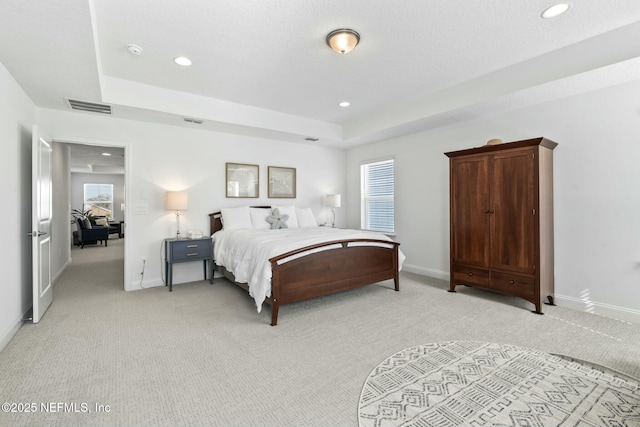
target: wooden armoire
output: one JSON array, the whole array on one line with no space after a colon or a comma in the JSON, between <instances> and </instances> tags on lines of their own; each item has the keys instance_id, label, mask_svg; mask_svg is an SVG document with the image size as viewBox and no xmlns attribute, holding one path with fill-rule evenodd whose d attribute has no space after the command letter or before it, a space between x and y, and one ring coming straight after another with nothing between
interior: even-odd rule
<instances>
[{"instance_id":1,"label":"wooden armoire","mask_svg":"<svg viewBox=\"0 0 640 427\"><path fill-rule=\"evenodd\" d=\"M520 297L535 305L535 313L542 314L542 303L546 298L549 304L553 304L554 294L553 217L553 150L558 144L544 137L444 153L450 160L450 292L455 292L456 286L461 285L479 287Z\"/></svg>"}]
</instances>

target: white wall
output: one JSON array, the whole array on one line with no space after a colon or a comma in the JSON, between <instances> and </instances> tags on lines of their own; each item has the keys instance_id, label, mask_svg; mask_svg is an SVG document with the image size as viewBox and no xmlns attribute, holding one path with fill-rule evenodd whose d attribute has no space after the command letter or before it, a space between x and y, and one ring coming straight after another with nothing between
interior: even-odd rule
<instances>
[{"instance_id":1,"label":"white wall","mask_svg":"<svg viewBox=\"0 0 640 427\"><path fill-rule=\"evenodd\" d=\"M51 230L52 236L51 243L52 247L51 254L51 269L54 282L63 272L66 267L71 261L71 257L70 244L71 240L69 206L69 199L70 177L69 171L70 159L70 154L69 149L66 144L61 144L53 142L52 165L52 211L53 209Z\"/></svg>"},{"instance_id":2,"label":"white wall","mask_svg":"<svg viewBox=\"0 0 640 427\"><path fill-rule=\"evenodd\" d=\"M484 145L491 137L511 141L543 136L560 143L554 151L555 289L559 304L635 320L640 319L640 209L640 100L640 82L634 82L564 99L494 115L456 125L352 149L347 153L348 225L356 228L359 224L359 165L361 161L392 155L396 160L396 213L397 239L407 257L405 266L407 270L449 280L448 160L443 152Z\"/></svg>"},{"instance_id":3,"label":"white wall","mask_svg":"<svg viewBox=\"0 0 640 427\"><path fill-rule=\"evenodd\" d=\"M143 258L148 259L142 287L161 285L161 245L164 238L175 236L176 229L175 214L164 209L164 198L166 190L186 190L189 194L189 207L181 215L181 231L200 229L207 233L209 226L208 214L221 208L246 205L261 205L294 204L301 207L311 207L320 222L329 219L330 211L323 207L323 196L328 193L343 193L347 190L344 178L345 150L315 146L304 142L298 144L211 132L181 127L124 120L92 114L39 109L39 123L54 140L65 142L82 142L101 145L121 145L125 147L126 184L125 289L138 289ZM225 162L258 164L260 168L260 199L233 199L225 197ZM267 199L267 169L268 165L297 168L297 199ZM174 283L201 279L202 270L193 263L177 264L174 269ZM344 224L345 210L339 209L337 213L337 224ZM147 214L135 214L145 209Z\"/></svg>"},{"instance_id":4,"label":"white wall","mask_svg":"<svg viewBox=\"0 0 640 427\"><path fill-rule=\"evenodd\" d=\"M36 110L32 102L1 63L0 66L0 140L2 144L2 156L0 156L0 191L3 201L3 206L0 210L0 223L4 224L3 243L0 250L2 262L2 280L0 280L0 350L5 346L21 325L25 314L32 304L31 281L31 239L26 234L31 228L31 148L32 126L35 122Z\"/></svg>"},{"instance_id":5,"label":"white wall","mask_svg":"<svg viewBox=\"0 0 640 427\"><path fill-rule=\"evenodd\" d=\"M71 209L82 209L84 201L84 183L112 184L114 193L113 220L117 221L124 220L124 213L121 209L121 204L124 203L125 192L124 175L119 174L77 173L71 173Z\"/></svg>"}]
</instances>

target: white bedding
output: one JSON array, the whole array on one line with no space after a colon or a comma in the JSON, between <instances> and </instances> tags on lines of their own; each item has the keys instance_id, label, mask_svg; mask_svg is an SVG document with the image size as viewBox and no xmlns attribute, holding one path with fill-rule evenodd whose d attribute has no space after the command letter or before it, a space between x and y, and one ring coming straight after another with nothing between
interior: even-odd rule
<instances>
[{"instance_id":1,"label":"white bedding","mask_svg":"<svg viewBox=\"0 0 640 427\"><path fill-rule=\"evenodd\" d=\"M249 284L249 293L254 299L259 313L265 299L271 296L271 266L269 259L284 253L307 246L335 240L352 239L375 239L391 241L389 237L380 233L356 230L351 230L323 227L310 227L290 229L244 229L222 230L215 233L212 237L214 244L214 256L216 265L223 266L235 276L237 282ZM399 250L399 270L406 256Z\"/></svg>"}]
</instances>

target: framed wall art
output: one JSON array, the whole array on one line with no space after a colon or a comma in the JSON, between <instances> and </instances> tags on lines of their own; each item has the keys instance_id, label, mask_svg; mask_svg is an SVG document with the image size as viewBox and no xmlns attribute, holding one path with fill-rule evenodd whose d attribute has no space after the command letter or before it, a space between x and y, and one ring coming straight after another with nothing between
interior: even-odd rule
<instances>
[{"instance_id":1,"label":"framed wall art","mask_svg":"<svg viewBox=\"0 0 640 427\"><path fill-rule=\"evenodd\" d=\"M296 168L268 166L268 198L296 198Z\"/></svg>"},{"instance_id":2,"label":"framed wall art","mask_svg":"<svg viewBox=\"0 0 640 427\"><path fill-rule=\"evenodd\" d=\"M259 165L232 163L226 163L226 198L259 198Z\"/></svg>"}]
</instances>

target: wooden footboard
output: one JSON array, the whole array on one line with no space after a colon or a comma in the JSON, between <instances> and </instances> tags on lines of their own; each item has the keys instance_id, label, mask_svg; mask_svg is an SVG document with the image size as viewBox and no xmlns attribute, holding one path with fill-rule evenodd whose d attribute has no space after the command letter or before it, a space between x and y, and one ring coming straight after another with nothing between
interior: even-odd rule
<instances>
[{"instance_id":1,"label":"wooden footboard","mask_svg":"<svg viewBox=\"0 0 640 427\"><path fill-rule=\"evenodd\" d=\"M279 306L320 296L327 295L394 278L395 290L399 291L398 254L399 243L382 240L357 239L336 241L310 246L286 253L270 259L272 267L272 292L270 300L272 307L272 325L276 326Z\"/></svg>"}]
</instances>

